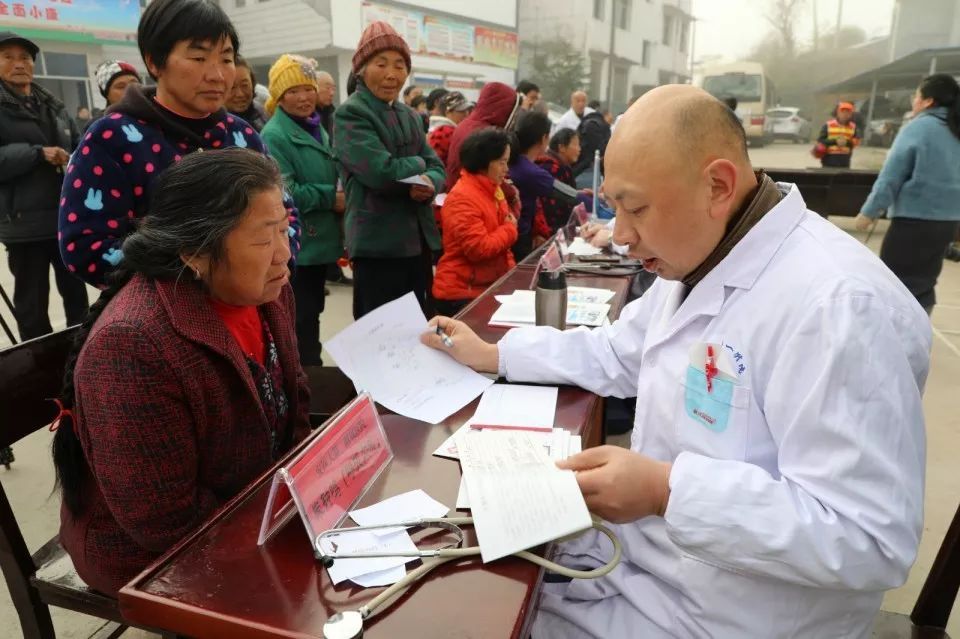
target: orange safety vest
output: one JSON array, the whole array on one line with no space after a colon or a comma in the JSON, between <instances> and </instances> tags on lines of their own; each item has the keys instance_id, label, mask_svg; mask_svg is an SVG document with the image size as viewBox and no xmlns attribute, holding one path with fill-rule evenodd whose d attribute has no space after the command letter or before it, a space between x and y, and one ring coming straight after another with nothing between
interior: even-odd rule
<instances>
[{"instance_id":1,"label":"orange safety vest","mask_svg":"<svg viewBox=\"0 0 960 639\"><path fill-rule=\"evenodd\" d=\"M856 133L856 124L852 119L846 124L841 124L837 119L833 119L827 122L827 138L831 139L846 138L848 143L846 146L829 145L825 148L827 154L847 155L851 153L853 148L859 144L859 137Z\"/></svg>"}]
</instances>

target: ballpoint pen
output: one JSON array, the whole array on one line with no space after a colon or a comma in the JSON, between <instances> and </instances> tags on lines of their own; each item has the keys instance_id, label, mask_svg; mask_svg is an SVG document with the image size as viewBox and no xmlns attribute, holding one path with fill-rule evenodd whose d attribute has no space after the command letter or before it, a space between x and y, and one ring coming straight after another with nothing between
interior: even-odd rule
<instances>
[{"instance_id":1,"label":"ballpoint pen","mask_svg":"<svg viewBox=\"0 0 960 639\"><path fill-rule=\"evenodd\" d=\"M454 345L452 338L445 333L438 324L436 327L436 333L440 338L443 344L448 348L452 348Z\"/></svg>"}]
</instances>

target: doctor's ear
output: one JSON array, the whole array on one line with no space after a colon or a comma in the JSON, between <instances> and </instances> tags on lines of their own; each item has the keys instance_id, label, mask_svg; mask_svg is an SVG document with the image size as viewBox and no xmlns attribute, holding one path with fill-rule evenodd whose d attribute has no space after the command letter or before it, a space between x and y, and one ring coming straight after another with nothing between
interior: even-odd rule
<instances>
[{"instance_id":1,"label":"doctor's ear","mask_svg":"<svg viewBox=\"0 0 960 639\"><path fill-rule=\"evenodd\" d=\"M738 184L738 170L735 164L727 159L720 158L714 160L707 165L704 171L710 187L710 212L712 217L719 217L728 218L733 212L732 208L736 203L736 196Z\"/></svg>"}]
</instances>

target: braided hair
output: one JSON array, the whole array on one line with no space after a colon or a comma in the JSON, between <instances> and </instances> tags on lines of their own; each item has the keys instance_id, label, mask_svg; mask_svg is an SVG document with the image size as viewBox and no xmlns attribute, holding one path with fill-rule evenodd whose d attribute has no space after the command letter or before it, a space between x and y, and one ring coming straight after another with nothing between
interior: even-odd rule
<instances>
[{"instance_id":1,"label":"braided hair","mask_svg":"<svg viewBox=\"0 0 960 639\"><path fill-rule=\"evenodd\" d=\"M89 310L76 336L66 365L60 399L63 409L53 442L52 453L56 474L56 484L69 511L76 516L82 513L84 489L91 474L71 415L76 403L74 375L79 355L92 327L113 298L138 274L153 280L176 280L185 275L187 268L183 257L209 256L212 266L222 259L226 237L242 220L252 199L261 192L282 187L281 174L275 162L265 155L246 149L230 148L222 150L192 153L170 167L157 178L146 216L141 220L137 230L125 238L122 245L123 258L117 268L108 278L108 286Z\"/></svg>"},{"instance_id":2,"label":"braided hair","mask_svg":"<svg viewBox=\"0 0 960 639\"><path fill-rule=\"evenodd\" d=\"M918 90L923 99L932 99L935 106L948 108L946 123L954 136L960 139L960 84L949 74L941 73L925 77L921 82Z\"/></svg>"}]
</instances>

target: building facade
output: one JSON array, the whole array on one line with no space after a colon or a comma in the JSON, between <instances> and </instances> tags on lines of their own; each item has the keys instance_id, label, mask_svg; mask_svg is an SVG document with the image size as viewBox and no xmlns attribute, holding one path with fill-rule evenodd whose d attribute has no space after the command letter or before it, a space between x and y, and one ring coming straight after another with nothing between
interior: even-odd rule
<instances>
[{"instance_id":1,"label":"building facade","mask_svg":"<svg viewBox=\"0 0 960 639\"><path fill-rule=\"evenodd\" d=\"M318 67L332 74L338 87L337 102L345 97L353 53L364 28L372 21L384 20L392 24L411 46L413 70L409 82L423 87L425 91L441 86L461 91L474 99L485 82L498 81L513 85L516 81L519 44L517 30L517 0L498 0L494 2L477 2L473 0L412 0L408 2L345 0L218 0L237 27L241 41L241 52L250 62L261 84L266 85L268 68L282 53L296 53L318 60Z\"/></svg>"},{"instance_id":2,"label":"building facade","mask_svg":"<svg viewBox=\"0 0 960 639\"><path fill-rule=\"evenodd\" d=\"M523 47L522 72L539 42L560 40L583 52L588 78L585 88L591 100L596 99L609 106L614 113L622 111L631 99L658 85L690 82L690 52L692 44L694 21L691 12L691 0L526 0L520 5L519 34Z\"/></svg>"},{"instance_id":3,"label":"building facade","mask_svg":"<svg viewBox=\"0 0 960 639\"><path fill-rule=\"evenodd\" d=\"M61 99L72 116L79 107L103 107L105 103L96 86L93 76L94 69L103 61L109 59L122 59L145 71L136 44L136 32L141 9L138 0L0 0L0 30L11 30L35 42L42 49L35 63L35 81Z\"/></svg>"},{"instance_id":4,"label":"building facade","mask_svg":"<svg viewBox=\"0 0 960 639\"><path fill-rule=\"evenodd\" d=\"M960 46L960 0L896 0L894 8L891 26L890 47L890 61L901 58L918 50Z\"/></svg>"}]
</instances>

